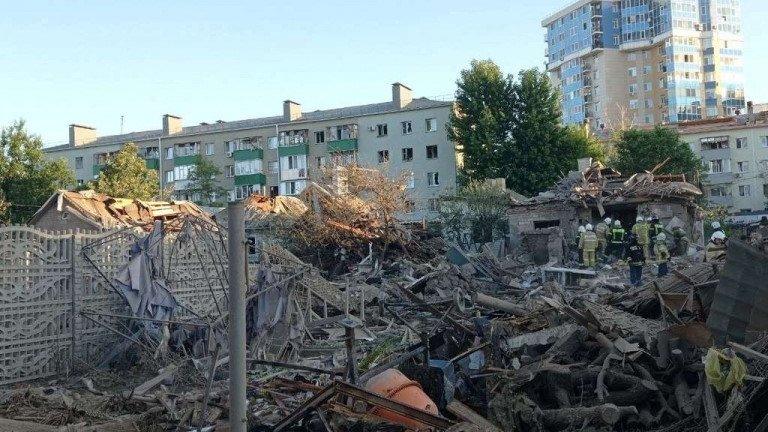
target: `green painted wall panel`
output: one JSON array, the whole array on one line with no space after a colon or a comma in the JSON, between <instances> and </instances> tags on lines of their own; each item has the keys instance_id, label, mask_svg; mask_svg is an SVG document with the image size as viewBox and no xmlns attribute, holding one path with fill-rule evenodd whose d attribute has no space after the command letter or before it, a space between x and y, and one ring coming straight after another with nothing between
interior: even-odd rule
<instances>
[{"instance_id":1,"label":"green painted wall panel","mask_svg":"<svg viewBox=\"0 0 768 432\"><path fill-rule=\"evenodd\" d=\"M328 142L327 147L329 153L349 151L353 151L358 149L358 139L347 139L345 140L340 140Z\"/></svg>"},{"instance_id":2,"label":"green painted wall panel","mask_svg":"<svg viewBox=\"0 0 768 432\"><path fill-rule=\"evenodd\" d=\"M235 161L253 160L258 159L263 159L263 149L252 149L250 150L238 150L234 151L233 156Z\"/></svg>"},{"instance_id":3,"label":"green painted wall panel","mask_svg":"<svg viewBox=\"0 0 768 432\"><path fill-rule=\"evenodd\" d=\"M266 185L266 176L262 173L253 174L236 176L234 182L236 186L247 185L257 185L255 184Z\"/></svg>"},{"instance_id":4,"label":"green painted wall panel","mask_svg":"<svg viewBox=\"0 0 768 432\"><path fill-rule=\"evenodd\" d=\"M285 156L300 155L306 155L309 153L308 148L308 144L298 144L300 145L286 146L282 146L278 147L278 155L281 157Z\"/></svg>"}]
</instances>

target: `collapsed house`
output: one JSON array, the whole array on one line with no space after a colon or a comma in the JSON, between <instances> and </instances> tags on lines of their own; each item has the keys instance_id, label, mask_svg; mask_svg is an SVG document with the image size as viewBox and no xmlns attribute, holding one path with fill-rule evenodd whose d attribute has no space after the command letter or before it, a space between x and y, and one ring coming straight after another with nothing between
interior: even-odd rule
<instances>
[{"instance_id":1,"label":"collapsed house","mask_svg":"<svg viewBox=\"0 0 768 432\"><path fill-rule=\"evenodd\" d=\"M150 201L113 197L90 190L78 191L59 190L50 197L30 219L29 224L40 229L56 231L63 231L79 229L88 231L130 227L145 227L148 231L152 226L154 221L170 221L184 215L199 217L210 220L209 215L194 203L189 201Z\"/></svg>"},{"instance_id":2,"label":"collapsed house","mask_svg":"<svg viewBox=\"0 0 768 432\"><path fill-rule=\"evenodd\" d=\"M702 194L698 187L687 182L684 175L656 175L647 172L625 177L615 170L598 163L579 161L584 169L571 172L551 189L531 198L514 202L508 211L510 232L525 249L533 252L536 263L543 264L551 260L562 263L565 252L564 245L574 243L579 225L594 224L607 217L620 221L625 229L629 229L635 222L637 216L657 216L670 232L676 227L682 227L693 243L703 246L703 214L697 204L697 200Z\"/></svg>"}]
</instances>

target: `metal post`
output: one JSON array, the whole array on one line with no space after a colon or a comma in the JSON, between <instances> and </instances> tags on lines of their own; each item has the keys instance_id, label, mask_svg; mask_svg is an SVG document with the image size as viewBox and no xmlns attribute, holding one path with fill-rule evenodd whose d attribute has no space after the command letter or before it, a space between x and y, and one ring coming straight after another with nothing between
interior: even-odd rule
<instances>
[{"instance_id":1,"label":"metal post","mask_svg":"<svg viewBox=\"0 0 768 432\"><path fill-rule=\"evenodd\" d=\"M242 202L229 203L227 211L228 221L228 241L229 297L229 362L230 372L229 395L230 408L229 413L231 432L245 432L247 428L246 407L246 354L245 291L246 285L244 267L246 258L245 247L244 206Z\"/></svg>"}]
</instances>

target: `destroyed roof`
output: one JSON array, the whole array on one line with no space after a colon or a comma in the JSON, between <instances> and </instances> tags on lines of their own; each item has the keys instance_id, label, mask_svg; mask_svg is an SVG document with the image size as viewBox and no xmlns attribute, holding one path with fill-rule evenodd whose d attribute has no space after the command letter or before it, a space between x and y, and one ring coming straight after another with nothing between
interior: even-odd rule
<instances>
[{"instance_id":1,"label":"destroyed roof","mask_svg":"<svg viewBox=\"0 0 768 432\"><path fill-rule=\"evenodd\" d=\"M35 225L49 210L68 214L97 228L138 227L150 228L152 223L156 220L171 220L183 215L192 215L212 221L208 215L193 202L185 201L147 201L135 199L116 198L90 190L76 191L59 190L50 197L32 217L28 224Z\"/></svg>"},{"instance_id":2,"label":"destroyed roof","mask_svg":"<svg viewBox=\"0 0 768 432\"><path fill-rule=\"evenodd\" d=\"M293 222L307 211L307 205L298 198L290 196L280 196L272 197L259 194L253 194L243 200L245 215L245 220L249 228L272 227L276 224L289 224ZM228 215L226 209L217 214L217 221L226 227Z\"/></svg>"},{"instance_id":3,"label":"destroyed roof","mask_svg":"<svg viewBox=\"0 0 768 432\"><path fill-rule=\"evenodd\" d=\"M612 202L645 201L662 198L692 201L703 194L698 187L686 181L684 174L655 175L650 172L638 173L627 178L614 169L605 166L599 162L595 162L588 168L582 171L573 171L559 181L549 190L531 198L515 204L525 206L553 202L564 202L568 201L594 205L598 203L606 205Z\"/></svg>"}]
</instances>

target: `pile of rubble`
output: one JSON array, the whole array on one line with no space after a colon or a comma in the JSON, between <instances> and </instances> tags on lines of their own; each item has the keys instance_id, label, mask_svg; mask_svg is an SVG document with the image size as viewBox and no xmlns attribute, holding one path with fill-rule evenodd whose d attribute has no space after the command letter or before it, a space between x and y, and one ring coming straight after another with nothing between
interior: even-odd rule
<instances>
[{"instance_id":1,"label":"pile of rubble","mask_svg":"<svg viewBox=\"0 0 768 432\"><path fill-rule=\"evenodd\" d=\"M267 237L258 239L248 274L247 309L249 425L256 431L385 431L408 430L490 431L678 431L759 431L768 428L768 312L765 280L768 257L760 249L732 240L725 262L699 263L695 254L674 257L669 275L656 278L648 265L641 288L626 284L626 265L620 262L603 263L593 270L580 267L567 251L540 254L532 249L533 237L506 239L478 246L475 253L447 243L428 254L391 254L372 245L380 238L401 239L404 246L418 238L405 225L378 225L363 204L354 207L360 218L339 219L339 195L326 189L312 187L296 219L326 225L341 248L356 250L338 274L302 258L303 249L291 250ZM228 411L226 315L157 317L158 311L184 309L182 299L164 297L162 302L150 300L150 313L136 308L126 321L153 323L122 335L122 348L104 367L35 387L26 386L1 393L0 414L22 431L28 421L44 430L227 430ZM658 189L674 188L678 205L688 186L665 186L647 177L621 181L623 192L609 192L604 183L598 195L604 204L644 188L645 200ZM278 206L260 198L250 211L277 213ZM561 249L565 249L564 229L550 226L533 230L559 230ZM587 177L604 178L593 171Z\"/></svg>"}]
</instances>

